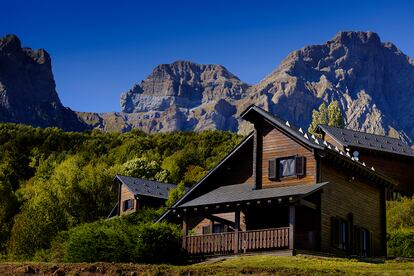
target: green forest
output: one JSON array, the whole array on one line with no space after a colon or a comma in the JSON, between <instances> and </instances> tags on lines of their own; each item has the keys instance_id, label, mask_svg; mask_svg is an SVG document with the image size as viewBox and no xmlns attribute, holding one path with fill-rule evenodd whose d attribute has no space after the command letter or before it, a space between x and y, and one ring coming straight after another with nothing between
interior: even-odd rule
<instances>
[{"instance_id":1,"label":"green forest","mask_svg":"<svg viewBox=\"0 0 414 276\"><path fill-rule=\"evenodd\" d=\"M79 262L110 261L117 262L178 262L185 258L180 249L181 233L177 225L165 223L154 224L153 220L163 212L163 207L159 210L142 210L138 213L109 220L106 219L116 202L117 190L113 180L115 175L119 174L179 184L171 193L166 205L170 205L184 193L184 186L191 187L211 169L244 138L234 133L215 131L193 132L180 132L148 134L135 130L124 134L95 131L79 133L64 132L56 128L38 128L15 124L0 124L0 260L19 260ZM414 257L414 199L405 198L387 204L388 243L390 256Z\"/></svg>"},{"instance_id":2,"label":"green forest","mask_svg":"<svg viewBox=\"0 0 414 276\"><path fill-rule=\"evenodd\" d=\"M116 203L117 190L113 181L115 175L120 174L180 184L176 191L172 192L169 204L182 194L184 185L191 186L197 181L234 147L243 137L228 132L208 131L198 133L190 132L176 132L165 134L145 134L139 131L132 131L124 134L95 131L80 133L65 132L56 128L41 129L23 125L9 124L0 124L0 253L1 258L16 260L42 258L52 246L61 244L60 240L65 236L73 243L79 233L88 233L88 223L93 222L105 228L102 233L107 235L115 231L113 237L120 239L121 233L116 227L127 229L122 224L131 224L121 219L108 222L104 220ZM134 226L138 220L150 221L155 217L154 211L149 211L146 218L135 218ZM127 261L122 256L114 257L102 256L102 260L115 259L119 261ZM164 225L159 227L169 228L175 234L173 226ZM81 261L78 256L69 260Z\"/></svg>"}]
</instances>

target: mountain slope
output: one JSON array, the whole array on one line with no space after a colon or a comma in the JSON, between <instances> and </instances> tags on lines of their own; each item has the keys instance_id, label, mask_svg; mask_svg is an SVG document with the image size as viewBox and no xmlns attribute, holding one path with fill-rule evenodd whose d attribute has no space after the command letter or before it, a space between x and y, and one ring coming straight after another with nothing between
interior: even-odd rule
<instances>
[{"instance_id":1,"label":"mountain slope","mask_svg":"<svg viewBox=\"0 0 414 276\"><path fill-rule=\"evenodd\" d=\"M321 45L311 45L291 53L282 61L278 68L257 84L252 86L245 84L223 67L216 65L200 65L189 62L176 62L172 64L157 66L149 77L121 96L121 105L123 112L114 114L93 114L96 118L94 127L111 130L118 129L115 124L105 124L106 121L114 123L114 116L126 126L123 130L137 127L147 131L198 130L214 128L219 129L245 132L250 128L238 120L238 116L243 109L250 104L256 104L277 115L290 121L299 126L307 127L311 120L311 112L323 102L338 100L345 116L347 128L398 137L409 140L414 138L414 121L410 119L414 114L414 62L391 43L382 43L378 35L372 32L340 32L332 39Z\"/></svg>"},{"instance_id":2,"label":"mountain slope","mask_svg":"<svg viewBox=\"0 0 414 276\"><path fill-rule=\"evenodd\" d=\"M405 136L405 132L412 139L414 135L414 121L409 118L414 115L414 61L399 51L392 43L381 43L380 39L377 34L370 32L340 32L331 40L322 45L313 45L291 53L281 64L278 68L257 85L252 93L254 101L262 100L271 112L292 121L297 124L305 126L309 124L311 111L323 101L338 100L346 116L347 127L379 134L384 134L396 136Z\"/></svg>"},{"instance_id":3,"label":"mountain slope","mask_svg":"<svg viewBox=\"0 0 414 276\"><path fill-rule=\"evenodd\" d=\"M0 121L7 122L21 123L30 125L43 127L54 126L62 128L66 130L83 130L88 127L84 122L80 120L74 112L62 105L56 92L55 85L51 68L51 60L49 55L44 49L34 50L27 48L22 48L20 40L15 35L10 35L0 38Z\"/></svg>"},{"instance_id":4,"label":"mountain slope","mask_svg":"<svg viewBox=\"0 0 414 276\"><path fill-rule=\"evenodd\" d=\"M370 32L340 32L324 44L307 46L288 55L275 70L256 85L250 85L243 82L221 65L203 65L185 61L181 61L157 66L147 78L140 83L135 85L121 96L121 112L109 113L74 112L62 105L55 90L50 58L46 51L22 48L17 37L10 35L0 40L0 121L25 123L36 126L57 126L67 130L80 130L94 128L109 131L126 131L136 128L149 132L163 132L179 130L194 131L213 129L246 132L250 130L251 126L239 120L240 113L250 104L255 104L299 126L306 128L310 124L312 110L316 108L323 102L338 100L345 116L347 128L398 137L409 141L414 139L414 83L414 61L402 53L394 44L382 42L377 34Z\"/></svg>"},{"instance_id":5,"label":"mountain slope","mask_svg":"<svg viewBox=\"0 0 414 276\"><path fill-rule=\"evenodd\" d=\"M147 132L183 130L199 130L214 129L238 131L238 123L236 116L237 108L236 103L245 97L250 86L240 80L221 65L202 65L186 61L178 61L171 64L164 64L157 66L149 76L139 84L134 85L132 89L121 95L121 106L122 112L116 113L78 113L81 117L95 128L111 131L117 130L126 131L136 127Z\"/></svg>"}]
</instances>

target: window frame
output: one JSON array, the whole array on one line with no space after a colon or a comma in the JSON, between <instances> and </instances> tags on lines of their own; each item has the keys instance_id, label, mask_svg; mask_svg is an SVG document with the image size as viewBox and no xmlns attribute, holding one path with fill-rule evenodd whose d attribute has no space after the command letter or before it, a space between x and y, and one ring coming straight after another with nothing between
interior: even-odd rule
<instances>
[{"instance_id":1,"label":"window frame","mask_svg":"<svg viewBox=\"0 0 414 276\"><path fill-rule=\"evenodd\" d=\"M132 210L134 207L134 199L130 198L131 199L124 200L123 203L123 211L125 211ZM130 207L129 205L130 202Z\"/></svg>"},{"instance_id":2,"label":"window frame","mask_svg":"<svg viewBox=\"0 0 414 276\"><path fill-rule=\"evenodd\" d=\"M211 226L209 225L205 225L207 226L202 226L202 234L205 235L211 234Z\"/></svg>"},{"instance_id":3,"label":"window frame","mask_svg":"<svg viewBox=\"0 0 414 276\"><path fill-rule=\"evenodd\" d=\"M278 181L282 181L282 180L298 178L305 177L306 175L306 157L301 155L289 155L291 156L287 156L272 158L268 160L268 176L269 180ZM282 176L280 171L281 165L280 166L280 161L284 160L288 160L289 159L293 159L294 164L294 168L293 169L294 173L290 175L288 175ZM299 162L298 160L301 160L301 166L300 173L297 172L299 171L297 166Z\"/></svg>"},{"instance_id":4,"label":"window frame","mask_svg":"<svg viewBox=\"0 0 414 276\"><path fill-rule=\"evenodd\" d=\"M331 217L331 242L332 246L338 249L345 251L349 251L351 246L351 223L350 221L340 217L335 216L337 217Z\"/></svg>"},{"instance_id":5,"label":"window frame","mask_svg":"<svg viewBox=\"0 0 414 276\"><path fill-rule=\"evenodd\" d=\"M367 256L372 256L372 231L371 231L366 228L358 226L354 226L354 253L360 256L369 257Z\"/></svg>"}]
</instances>

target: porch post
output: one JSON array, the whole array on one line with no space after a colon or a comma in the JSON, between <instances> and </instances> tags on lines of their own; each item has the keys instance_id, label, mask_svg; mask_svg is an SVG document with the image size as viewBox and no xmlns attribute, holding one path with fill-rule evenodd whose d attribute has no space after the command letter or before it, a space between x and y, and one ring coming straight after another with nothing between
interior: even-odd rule
<instances>
[{"instance_id":1,"label":"porch post","mask_svg":"<svg viewBox=\"0 0 414 276\"><path fill-rule=\"evenodd\" d=\"M296 206L292 205L290 206L289 207L289 249L292 250L294 249L294 243L295 225L295 207Z\"/></svg>"},{"instance_id":2,"label":"porch post","mask_svg":"<svg viewBox=\"0 0 414 276\"><path fill-rule=\"evenodd\" d=\"M187 249L187 243L188 227L188 220L186 216L183 217L183 222L182 237L183 235L182 240L182 247L183 249Z\"/></svg>"},{"instance_id":3,"label":"porch post","mask_svg":"<svg viewBox=\"0 0 414 276\"><path fill-rule=\"evenodd\" d=\"M239 245L239 238L240 220L240 211L238 210L236 211L235 212L235 221L234 238L234 253L236 254L238 253Z\"/></svg>"}]
</instances>

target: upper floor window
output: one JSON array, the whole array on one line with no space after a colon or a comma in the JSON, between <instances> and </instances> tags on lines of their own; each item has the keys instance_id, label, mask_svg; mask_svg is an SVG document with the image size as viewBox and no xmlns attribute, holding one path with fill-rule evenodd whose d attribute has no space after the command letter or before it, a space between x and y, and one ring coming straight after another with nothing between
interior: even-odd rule
<instances>
[{"instance_id":1,"label":"upper floor window","mask_svg":"<svg viewBox=\"0 0 414 276\"><path fill-rule=\"evenodd\" d=\"M285 177L300 176L305 176L305 157L301 156L291 156L287 157L272 159L269 160L269 179L274 180L281 179Z\"/></svg>"},{"instance_id":2,"label":"upper floor window","mask_svg":"<svg viewBox=\"0 0 414 276\"><path fill-rule=\"evenodd\" d=\"M134 200L132 199L127 199L129 200L125 200L123 203L123 211L125 211L133 208L133 206Z\"/></svg>"}]
</instances>

